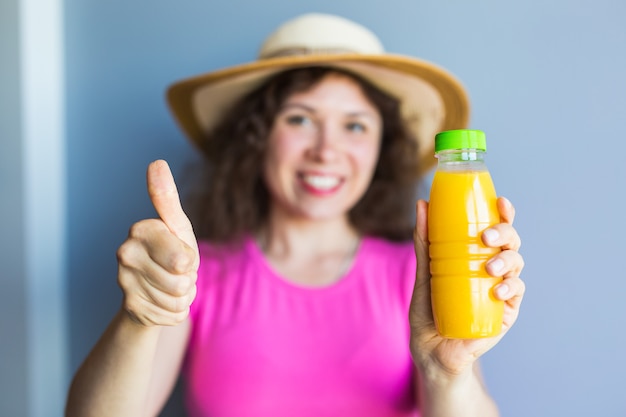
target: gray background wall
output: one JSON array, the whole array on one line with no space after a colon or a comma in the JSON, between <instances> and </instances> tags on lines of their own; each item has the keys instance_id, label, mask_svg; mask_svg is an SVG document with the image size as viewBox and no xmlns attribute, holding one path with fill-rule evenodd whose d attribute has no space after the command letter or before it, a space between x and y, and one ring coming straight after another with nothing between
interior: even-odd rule
<instances>
[{"instance_id":1,"label":"gray background wall","mask_svg":"<svg viewBox=\"0 0 626 417\"><path fill-rule=\"evenodd\" d=\"M25 289L22 281L25 276L25 266L21 254L24 243L21 225L23 224L23 180L20 165L14 161L21 158L19 108L20 99L19 84L19 60L17 10L16 5L2 2L0 10L0 93L0 182L0 226L3 231L0 235L0 259L2 266L0 274L0 328L2 334L0 342L0 409L3 415L23 415L26 408L25 393L27 389L26 375L27 371L26 335L27 327L23 307L25 296Z\"/></svg>"},{"instance_id":2,"label":"gray background wall","mask_svg":"<svg viewBox=\"0 0 626 417\"><path fill-rule=\"evenodd\" d=\"M64 133L55 146L63 152L37 165L24 160L29 123L20 104L26 93L18 88L24 75L19 6L27 1L1 0L0 17L0 207L2 267L0 285L0 415L61 416L59 401L37 394L38 375L28 373L38 361L28 352L42 350L29 334L42 325L29 319L50 313L32 298L45 278L32 281L27 265L46 262L29 251L35 237L27 232L39 221L23 214L30 207L41 207L22 176L52 168L63 181L51 203L63 209L63 216L54 218L64 227L46 237L61 243L62 275L50 292L57 300L52 311L63 319L48 326L58 356L67 364L46 374L63 387L107 324L122 299L116 284L115 252L132 222L153 214L144 187L146 165L155 158L167 158L180 179L194 154L167 113L163 90L172 80L252 59L263 37L279 23L301 12L314 11L338 13L367 25L378 34L389 51L420 56L447 67L465 82L473 101L472 126L488 132L489 164L499 193L512 199L518 210L516 225L522 237L527 295L519 321L506 338L483 358L485 377L505 416L626 416L624 336L626 325L626 284L622 262L626 224L623 214L626 145L622 123L626 115L626 3L621 0L530 0L523 2L444 0L317 1L314 8L301 2L236 0L228 2L81 1L67 0L56 5L62 12ZM174 400L164 415L176 415L179 406Z\"/></svg>"}]
</instances>

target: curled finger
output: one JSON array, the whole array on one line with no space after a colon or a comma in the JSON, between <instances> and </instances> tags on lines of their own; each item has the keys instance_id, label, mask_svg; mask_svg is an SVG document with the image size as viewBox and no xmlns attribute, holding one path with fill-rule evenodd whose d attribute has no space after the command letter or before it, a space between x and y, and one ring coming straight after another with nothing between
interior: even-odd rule
<instances>
[{"instance_id":1,"label":"curled finger","mask_svg":"<svg viewBox=\"0 0 626 417\"><path fill-rule=\"evenodd\" d=\"M513 250L506 250L499 253L487 261L485 268L490 275L496 277L510 277L519 276L524 266L524 260L520 253Z\"/></svg>"},{"instance_id":2,"label":"curled finger","mask_svg":"<svg viewBox=\"0 0 626 417\"><path fill-rule=\"evenodd\" d=\"M494 289L494 293L497 298L507 303L511 307L512 307L518 310L524 296L526 290L526 286L523 280L518 277L511 277L507 278L504 278L502 282L497 285Z\"/></svg>"},{"instance_id":3,"label":"curled finger","mask_svg":"<svg viewBox=\"0 0 626 417\"><path fill-rule=\"evenodd\" d=\"M515 209L513 205L507 198L503 197L499 197L496 204L500 215L501 221L505 223L512 224L514 220L515 216Z\"/></svg>"},{"instance_id":4,"label":"curled finger","mask_svg":"<svg viewBox=\"0 0 626 417\"><path fill-rule=\"evenodd\" d=\"M503 249L509 249L517 251L521 246L521 239L515 228L511 224L505 223L498 223L484 230L481 237L484 244L489 247L499 247Z\"/></svg>"}]
</instances>

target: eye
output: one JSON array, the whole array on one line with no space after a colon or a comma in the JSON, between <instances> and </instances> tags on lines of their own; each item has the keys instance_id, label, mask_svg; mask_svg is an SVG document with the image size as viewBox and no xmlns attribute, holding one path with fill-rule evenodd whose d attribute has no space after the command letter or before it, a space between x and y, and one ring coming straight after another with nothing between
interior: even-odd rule
<instances>
[{"instance_id":1,"label":"eye","mask_svg":"<svg viewBox=\"0 0 626 417\"><path fill-rule=\"evenodd\" d=\"M310 119L308 117L303 115L294 114L286 117L286 121L288 125L297 126L302 126L306 125L310 123Z\"/></svg>"},{"instance_id":2,"label":"eye","mask_svg":"<svg viewBox=\"0 0 626 417\"><path fill-rule=\"evenodd\" d=\"M365 124L358 122L351 122L346 125L347 130L351 132L360 133L368 131L365 125Z\"/></svg>"}]
</instances>

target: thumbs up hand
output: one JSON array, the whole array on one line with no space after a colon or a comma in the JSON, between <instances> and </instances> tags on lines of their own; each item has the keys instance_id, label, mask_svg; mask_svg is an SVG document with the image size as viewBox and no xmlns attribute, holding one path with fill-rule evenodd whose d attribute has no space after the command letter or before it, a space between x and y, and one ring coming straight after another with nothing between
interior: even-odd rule
<instances>
[{"instance_id":1,"label":"thumbs up hand","mask_svg":"<svg viewBox=\"0 0 626 417\"><path fill-rule=\"evenodd\" d=\"M191 223L182 209L178 192L168 164L164 161L158 160L149 165L147 173L147 185L150 198L159 218L139 221L132 226L128 237L118 250L118 282L124 294L124 309L133 321L145 326L166 325L177 325L187 318L190 306L196 295L196 282L199 259L198 247Z\"/></svg>"}]
</instances>

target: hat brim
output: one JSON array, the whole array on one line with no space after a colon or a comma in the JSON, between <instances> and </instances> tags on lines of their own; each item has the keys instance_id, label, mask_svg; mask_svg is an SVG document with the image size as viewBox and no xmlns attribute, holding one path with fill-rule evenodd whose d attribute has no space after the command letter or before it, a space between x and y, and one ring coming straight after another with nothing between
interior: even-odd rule
<instances>
[{"instance_id":1,"label":"hat brim","mask_svg":"<svg viewBox=\"0 0 626 417\"><path fill-rule=\"evenodd\" d=\"M406 56L389 54L379 55L347 54L309 55L287 56L260 60L200 75L180 81L170 86L167 91L167 101L178 124L195 145L199 146L207 138L206 134L215 126L237 101L274 75L286 70L300 67L319 66L343 69L359 75L387 93L400 100L402 115L418 141L419 161L422 173L432 167L436 161L433 155L435 134L440 131L467 127L470 109L468 96L462 84L449 72L429 62Z\"/></svg>"}]
</instances>

